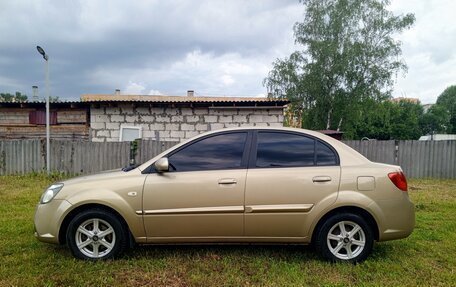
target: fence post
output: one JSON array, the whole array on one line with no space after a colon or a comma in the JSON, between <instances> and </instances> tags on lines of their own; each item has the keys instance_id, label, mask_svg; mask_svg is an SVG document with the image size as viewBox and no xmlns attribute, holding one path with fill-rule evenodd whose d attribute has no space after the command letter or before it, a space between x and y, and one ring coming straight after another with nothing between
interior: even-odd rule
<instances>
[{"instance_id":1,"label":"fence post","mask_svg":"<svg viewBox=\"0 0 456 287\"><path fill-rule=\"evenodd\" d=\"M1 175L6 174L6 153L3 147L5 147L4 146L3 142L0 142L0 173Z\"/></svg>"},{"instance_id":2,"label":"fence post","mask_svg":"<svg viewBox=\"0 0 456 287\"><path fill-rule=\"evenodd\" d=\"M134 166L136 163L136 156L138 152L138 141L140 140L135 140L130 142L130 163L129 161L130 166Z\"/></svg>"},{"instance_id":3,"label":"fence post","mask_svg":"<svg viewBox=\"0 0 456 287\"><path fill-rule=\"evenodd\" d=\"M394 157L395 164L398 165L399 160L398 162L399 145L399 140L395 140L394 143L395 144Z\"/></svg>"},{"instance_id":4,"label":"fence post","mask_svg":"<svg viewBox=\"0 0 456 287\"><path fill-rule=\"evenodd\" d=\"M40 146L39 144L40 150L40 155L41 155L40 159L42 160L43 165L43 171L47 170L46 161L46 143L45 139L41 139L39 140Z\"/></svg>"}]
</instances>

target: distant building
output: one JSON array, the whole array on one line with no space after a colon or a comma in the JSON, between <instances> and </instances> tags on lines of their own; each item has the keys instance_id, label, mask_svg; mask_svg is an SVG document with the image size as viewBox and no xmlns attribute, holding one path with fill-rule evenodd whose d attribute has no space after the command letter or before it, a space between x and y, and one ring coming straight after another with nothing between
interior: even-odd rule
<instances>
[{"instance_id":1,"label":"distant building","mask_svg":"<svg viewBox=\"0 0 456 287\"><path fill-rule=\"evenodd\" d=\"M422 105L423 108L423 112L426 113L430 110L429 109L435 104L426 104Z\"/></svg>"},{"instance_id":2,"label":"distant building","mask_svg":"<svg viewBox=\"0 0 456 287\"><path fill-rule=\"evenodd\" d=\"M283 126L284 109L288 101L275 99L261 98L231 97L195 97L191 91L185 96L160 96L138 95L85 95L81 97L82 102L90 107L90 139L97 142L130 140L138 138L166 141L181 141L207 131L233 127L254 126L269 126L278 127Z\"/></svg>"},{"instance_id":3,"label":"distant building","mask_svg":"<svg viewBox=\"0 0 456 287\"><path fill-rule=\"evenodd\" d=\"M99 142L129 141L138 138L165 141L181 141L207 131L232 127L255 126L265 126L278 127L283 126L284 110L289 101L280 99L235 97L196 97L190 90L186 96L121 95L119 91L110 95L81 95L81 101L51 103L50 117L51 133L51 139L87 140ZM44 102L27 102L23 103L5 102L0 102L0 139L18 139L45 138L45 128L46 122Z\"/></svg>"},{"instance_id":4,"label":"distant building","mask_svg":"<svg viewBox=\"0 0 456 287\"><path fill-rule=\"evenodd\" d=\"M432 140L436 141L447 140L456 140L456 134L435 134L433 135L428 135L422 136L418 139L421 141L428 141Z\"/></svg>"},{"instance_id":5,"label":"distant building","mask_svg":"<svg viewBox=\"0 0 456 287\"><path fill-rule=\"evenodd\" d=\"M409 103L419 104L420 102L421 101L417 98L398 97L396 98L392 98L391 101L394 102L398 103L398 102L402 101L411 102Z\"/></svg>"},{"instance_id":6,"label":"distant building","mask_svg":"<svg viewBox=\"0 0 456 287\"><path fill-rule=\"evenodd\" d=\"M44 102L0 102L0 139L22 139L45 138L46 134L46 111ZM52 139L88 140L90 127L89 118L89 109L87 105L80 102L57 102L50 105L50 130Z\"/></svg>"},{"instance_id":7,"label":"distant building","mask_svg":"<svg viewBox=\"0 0 456 287\"><path fill-rule=\"evenodd\" d=\"M316 130L319 132L334 138L338 140L342 140L342 135L343 137L344 132L339 131L335 130Z\"/></svg>"}]
</instances>

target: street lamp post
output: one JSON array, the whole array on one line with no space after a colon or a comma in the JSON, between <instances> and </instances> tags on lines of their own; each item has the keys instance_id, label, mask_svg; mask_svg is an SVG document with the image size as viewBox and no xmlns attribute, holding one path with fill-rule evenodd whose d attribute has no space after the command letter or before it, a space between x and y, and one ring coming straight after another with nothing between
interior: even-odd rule
<instances>
[{"instance_id":1,"label":"street lamp post","mask_svg":"<svg viewBox=\"0 0 456 287\"><path fill-rule=\"evenodd\" d=\"M38 51L43 57L45 61L45 79L46 101L46 165L47 173L49 176L50 172L50 127L49 106L50 91L49 86L49 57L45 52L40 46L36 47Z\"/></svg>"}]
</instances>

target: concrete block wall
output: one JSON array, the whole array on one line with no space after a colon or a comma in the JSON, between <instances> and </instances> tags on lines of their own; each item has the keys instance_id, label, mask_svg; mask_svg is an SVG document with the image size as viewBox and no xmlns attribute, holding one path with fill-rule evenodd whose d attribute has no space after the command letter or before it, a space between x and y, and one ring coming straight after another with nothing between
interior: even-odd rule
<instances>
[{"instance_id":1,"label":"concrete block wall","mask_svg":"<svg viewBox=\"0 0 456 287\"><path fill-rule=\"evenodd\" d=\"M116 107L103 106L90 108L90 114L91 140L95 142L115 142L119 141L120 130L122 126L132 126L141 127L142 133L142 139L146 139L164 141L181 141L207 131L216 130L224 128L252 126L270 126L279 127L283 126L283 109L278 108L264 109L214 108L196 108L184 107L180 108L139 106L135 107L130 104L120 104Z\"/></svg>"}]
</instances>

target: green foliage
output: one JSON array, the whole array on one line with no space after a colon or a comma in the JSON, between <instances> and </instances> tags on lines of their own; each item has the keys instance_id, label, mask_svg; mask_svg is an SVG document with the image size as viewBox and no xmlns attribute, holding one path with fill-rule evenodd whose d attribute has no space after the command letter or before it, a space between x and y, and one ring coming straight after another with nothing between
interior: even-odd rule
<instances>
[{"instance_id":1,"label":"green foliage","mask_svg":"<svg viewBox=\"0 0 456 287\"><path fill-rule=\"evenodd\" d=\"M423 110L422 106L418 103L414 103L407 101L400 101L393 110L391 117L392 126L391 133L391 139L404 140L414 140L418 139L421 135L421 131L419 125L419 118L423 115Z\"/></svg>"},{"instance_id":2,"label":"green foliage","mask_svg":"<svg viewBox=\"0 0 456 287\"><path fill-rule=\"evenodd\" d=\"M387 100L380 102L372 100L366 100L361 107L358 115L350 128L346 130L345 139L361 139L364 137L381 140L409 140L418 139L422 134L419 121L423 114L423 107L418 103L413 103L405 100L398 102L394 102Z\"/></svg>"},{"instance_id":3,"label":"green foliage","mask_svg":"<svg viewBox=\"0 0 456 287\"><path fill-rule=\"evenodd\" d=\"M436 103L436 108L441 110L438 112L433 110L432 112L438 115L438 113L444 114L443 117L445 116L449 117L445 123L447 133L452 134L456 134L456 85L452 85L444 90L439 96ZM446 119L441 119L444 121Z\"/></svg>"},{"instance_id":4,"label":"green foliage","mask_svg":"<svg viewBox=\"0 0 456 287\"><path fill-rule=\"evenodd\" d=\"M27 100L27 95L23 94L20 92L16 92L15 94L5 93L0 93L0 102L26 102Z\"/></svg>"},{"instance_id":5,"label":"green foliage","mask_svg":"<svg viewBox=\"0 0 456 287\"><path fill-rule=\"evenodd\" d=\"M367 100L382 101L390 96L394 76L397 72L406 70L406 65L400 60L401 50L399 41L391 36L408 28L414 23L414 15L396 16L386 9L390 1L382 0L302 0L305 7L304 21L294 25L295 42L302 46L302 50L295 52L285 59L276 60L264 83L272 97L289 99L291 103L291 116L296 119L297 125L312 129L334 129L353 130L354 121L359 119L363 105Z\"/></svg>"},{"instance_id":6,"label":"green foliage","mask_svg":"<svg viewBox=\"0 0 456 287\"><path fill-rule=\"evenodd\" d=\"M421 135L441 133L456 133L454 122L456 119L456 86L450 86L440 95L436 103L425 114L421 105L404 100L397 103L388 100L379 102L374 100L364 100L359 111L359 114L352 117L353 125L349 126L345 132L345 139L360 139L364 137L373 138L381 140L398 139L418 139Z\"/></svg>"},{"instance_id":7,"label":"green foliage","mask_svg":"<svg viewBox=\"0 0 456 287\"><path fill-rule=\"evenodd\" d=\"M448 112L443 106L436 104L429 109L427 113L423 114L419 121L420 128L422 132L422 135L432 134L439 133L446 133L450 117Z\"/></svg>"}]
</instances>

